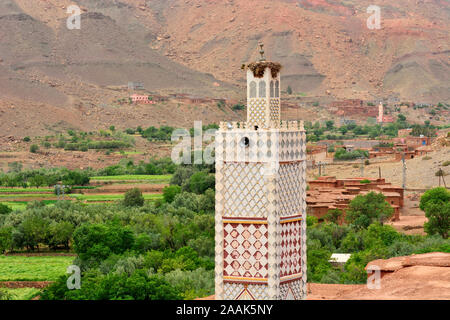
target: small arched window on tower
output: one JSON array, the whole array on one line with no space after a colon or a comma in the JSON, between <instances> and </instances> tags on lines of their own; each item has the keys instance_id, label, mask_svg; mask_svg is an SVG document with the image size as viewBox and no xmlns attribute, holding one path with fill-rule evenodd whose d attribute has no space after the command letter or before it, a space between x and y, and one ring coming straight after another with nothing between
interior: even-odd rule
<instances>
[{"instance_id":1,"label":"small arched window on tower","mask_svg":"<svg viewBox=\"0 0 450 320\"><path fill-rule=\"evenodd\" d=\"M256 86L256 82L255 81L251 81L250 84L250 90L249 94L250 98L256 98L257 92Z\"/></svg>"},{"instance_id":2,"label":"small arched window on tower","mask_svg":"<svg viewBox=\"0 0 450 320\"><path fill-rule=\"evenodd\" d=\"M273 79L270 83L270 97L273 98L274 98L274 83Z\"/></svg>"},{"instance_id":3,"label":"small arched window on tower","mask_svg":"<svg viewBox=\"0 0 450 320\"><path fill-rule=\"evenodd\" d=\"M275 82L275 97L278 98L279 98L279 90L280 90L279 86L279 82L277 79Z\"/></svg>"},{"instance_id":4,"label":"small arched window on tower","mask_svg":"<svg viewBox=\"0 0 450 320\"><path fill-rule=\"evenodd\" d=\"M265 81L260 81L259 84L259 97L261 98L265 98L266 96L266 85Z\"/></svg>"}]
</instances>

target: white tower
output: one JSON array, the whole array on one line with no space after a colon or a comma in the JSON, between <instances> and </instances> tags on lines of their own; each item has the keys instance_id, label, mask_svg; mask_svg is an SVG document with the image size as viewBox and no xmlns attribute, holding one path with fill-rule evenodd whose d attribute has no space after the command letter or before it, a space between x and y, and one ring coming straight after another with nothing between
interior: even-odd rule
<instances>
[{"instance_id":1,"label":"white tower","mask_svg":"<svg viewBox=\"0 0 450 320\"><path fill-rule=\"evenodd\" d=\"M263 56L264 52L261 46L261 58L259 62L249 64L247 71L247 122L250 124L256 125L262 128L268 128L271 121L278 122L281 120L280 113L281 108L280 97L280 72L281 65L277 63L266 62ZM265 72L268 67L268 72Z\"/></svg>"},{"instance_id":2,"label":"white tower","mask_svg":"<svg viewBox=\"0 0 450 320\"><path fill-rule=\"evenodd\" d=\"M382 102L380 101L378 109L378 115L377 122L379 123L383 123L384 115L384 107Z\"/></svg>"},{"instance_id":3,"label":"white tower","mask_svg":"<svg viewBox=\"0 0 450 320\"><path fill-rule=\"evenodd\" d=\"M280 64L265 61L261 45L261 61L247 65L248 102L246 122L221 123L216 136L216 187L215 290L216 299L306 299L306 137L302 122L294 121L280 121Z\"/></svg>"}]
</instances>

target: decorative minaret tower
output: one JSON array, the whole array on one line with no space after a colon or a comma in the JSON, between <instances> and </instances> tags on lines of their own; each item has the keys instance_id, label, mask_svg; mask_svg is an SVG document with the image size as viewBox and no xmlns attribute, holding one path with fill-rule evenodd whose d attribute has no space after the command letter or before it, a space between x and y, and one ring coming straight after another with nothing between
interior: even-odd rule
<instances>
[{"instance_id":1,"label":"decorative minaret tower","mask_svg":"<svg viewBox=\"0 0 450 320\"><path fill-rule=\"evenodd\" d=\"M377 122L379 123L383 123L384 115L384 107L382 102L380 101L378 109L378 113Z\"/></svg>"},{"instance_id":2,"label":"decorative minaret tower","mask_svg":"<svg viewBox=\"0 0 450 320\"><path fill-rule=\"evenodd\" d=\"M306 299L306 137L302 122L294 121L282 121L280 115L280 64L266 61L261 45L261 60L247 65L247 122L222 122L216 136L216 198L215 279L215 299Z\"/></svg>"}]
</instances>

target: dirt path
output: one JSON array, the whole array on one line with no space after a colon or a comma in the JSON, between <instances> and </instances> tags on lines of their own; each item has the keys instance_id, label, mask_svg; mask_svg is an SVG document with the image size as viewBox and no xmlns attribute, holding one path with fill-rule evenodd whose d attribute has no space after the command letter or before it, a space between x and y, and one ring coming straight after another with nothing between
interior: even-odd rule
<instances>
[{"instance_id":1,"label":"dirt path","mask_svg":"<svg viewBox=\"0 0 450 320\"><path fill-rule=\"evenodd\" d=\"M12 289L25 288L33 288L42 289L46 287L52 283L51 281L1 281L0 283L0 287L8 288Z\"/></svg>"},{"instance_id":2,"label":"dirt path","mask_svg":"<svg viewBox=\"0 0 450 320\"><path fill-rule=\"evenodd\" d=\"M24 256L28 257L45 256L78 256L74 253L56 252L36 252L32 253L7 253L4 255L9 256Z\"/></svg>"}]
</instances>

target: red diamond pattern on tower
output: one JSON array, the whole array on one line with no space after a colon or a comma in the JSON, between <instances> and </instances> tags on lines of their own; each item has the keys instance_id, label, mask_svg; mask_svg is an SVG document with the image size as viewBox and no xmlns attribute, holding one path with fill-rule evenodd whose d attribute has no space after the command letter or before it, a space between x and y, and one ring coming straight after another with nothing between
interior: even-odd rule
<instances>
[{"instance_id":1,"label":"red diamond pattern on tower","mask_svg":"<svg viewBox=\"0 0 450 320\"><path fill-rule=\"evenodd\" d=\"M292 221L281 223L281 256L280 273L280 277L284 277L301 273L301 220L295 220L297 221Z\"/></svg>"},{"instance_id":2,"label":"red diamond pattern on tower","mask_svg":"<svg viewBox=\"0 0 450 320\"><path fill-rule=\"evenodd\" d=\"M250 223L224 223L224 273L225 281L232 281L234 277L239 278L245 278L250 281L253 279L256 281L267 278L268 274L268 245L267 241L268 233L266 224Z\"/></svg>"}]
</instances>

